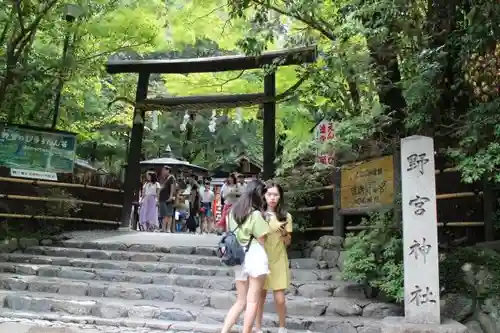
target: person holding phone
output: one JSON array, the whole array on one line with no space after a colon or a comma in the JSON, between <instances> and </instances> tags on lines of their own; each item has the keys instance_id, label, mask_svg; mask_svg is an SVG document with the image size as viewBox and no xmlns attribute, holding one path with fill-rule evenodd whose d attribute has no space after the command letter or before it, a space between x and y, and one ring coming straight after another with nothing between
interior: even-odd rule
<instances>
[{"instance_id":1,"label":"person holding phone","mask_svg":"<svg viewBox=\"0 0 500 333\"><path fill-rule=\"evenodd\" d=\"M289 288L291 279L287 249L291 242L292 224L292 217L285 209L283 188L275 182L271 182L267 184L265 192L264 213L269 226L269 233L265 240L264 247L268 256L268 263L270 272L267 276L261 295L257 314L256 327L256 332L262 332L262 325L264 305L268 289L273 291L274 301L279 320L279 326L278 333L286 333L285 323L286 317L286 304L285 291Z\"/></svg>"}]
</instances>

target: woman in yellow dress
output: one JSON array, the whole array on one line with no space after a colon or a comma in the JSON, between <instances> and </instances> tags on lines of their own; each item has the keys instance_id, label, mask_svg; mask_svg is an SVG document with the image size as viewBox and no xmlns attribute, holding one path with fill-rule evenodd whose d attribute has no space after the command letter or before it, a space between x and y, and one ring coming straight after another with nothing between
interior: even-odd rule
<instances>
[{"instance_id":1,"label":"woman in yellow dress","mask_svg":"<svg viewBox=\"0 0 500 333\"><path fill-rule=\"evenodd\" d=\"M270 182L266 187L264 207L270 231L265 241L264 246L268 256L268 263L270 272L267 276L262 292L257 315L256 325L256 332L262 332L262 325L264 305L268 289L273 291L274 301L279 320L279 326L278 333L286 333L285 323L286 317L286 302L285 290L289 288L291 279L287 249L291 242L292 224L292 216L286 212L284 205L283 189L278 183Z\"/></svg>"}]
</instances>

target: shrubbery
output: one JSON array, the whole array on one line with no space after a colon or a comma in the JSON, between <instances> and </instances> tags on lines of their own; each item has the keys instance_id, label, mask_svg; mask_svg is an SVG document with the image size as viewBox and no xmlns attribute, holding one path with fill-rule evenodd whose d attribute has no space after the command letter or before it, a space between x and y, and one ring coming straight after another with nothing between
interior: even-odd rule
<instances>
[{"instance_id":1,"label":"shrubbery","mask_svg":"<svg viewBox=\"0 0 500 333\"><path fill-rule=\"evenodd\" d=\"M346 254L346 259L344 263L343 277L344 279L366 284L373 288L374 296L380 292L390 299L396 302L401 302L404 298L403 282L404 280L402 263L403 259L402 238L401 229L396 225L390 212L377 213L372 214L369 219L363 219L362 224L368 227L367 229L355 234L349 234L346 238L345 242Z\"/></svg>"},{"instance_id":2,"label":"shrubbery","mask_svg":"<svg viewBox=\"0 0 500 333\"><path fill-rule=\"evenodd\" d=\"M403 252L402 243L402 231L398 222L397 226L390 212L372 214L369 218L361 222L369 228L355 234L349 234L345 239L346 257L344 264L343 278L349 280L367 284L373 288L374 296L381 293L392 301L399 303L404 300ZM441 296L451 293L464 295L474 301L475 306L479 306L487 299L500 296L500 254L493 250L475 247L464 247L462 248L453 248L440 251L440 276Z\"/></svg>"}]
</instances>

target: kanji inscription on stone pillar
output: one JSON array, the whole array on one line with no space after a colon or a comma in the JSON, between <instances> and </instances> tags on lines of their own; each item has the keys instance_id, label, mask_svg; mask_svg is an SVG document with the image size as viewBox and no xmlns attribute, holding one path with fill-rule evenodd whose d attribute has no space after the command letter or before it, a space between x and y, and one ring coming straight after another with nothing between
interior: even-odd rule
<instances>
[{"instance_id":1,"label":"kanji inscription on stone pillar","mask_svg":"<svg viewBox=\"0 0 500 333\"><path fill-rule=\"evenodd\" d=\"M407 322L417 324L440 324L439 275L437 228L436 190L434 148L433 139L425 136L411 136L401 140L401 164L403 229L404 259L405 318Z\"/></svg>"}]
</instances>

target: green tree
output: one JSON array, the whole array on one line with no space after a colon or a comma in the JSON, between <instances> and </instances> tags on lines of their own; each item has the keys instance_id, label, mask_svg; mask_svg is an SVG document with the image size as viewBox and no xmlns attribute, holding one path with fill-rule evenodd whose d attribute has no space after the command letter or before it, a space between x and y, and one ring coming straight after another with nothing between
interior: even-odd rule
<instances>
[{"instance_id":1,"label":"green tree","mask_svg":"<svg viewBox=\"0 0 500 333\"><path fill-rule=\"evenodd\" d=\"M53 102L58 80L62 77L64 84L61 105L61 129L80 130L72 126L83 119L101 118L106 110L105 106L111 91L125 88L124 94L131 94L130 77L114 79L113 84L106 80L102 65L108 57L125 51L144 52L150 51L159 46L163 19L164 7L161 1L92 1L80 3L82 14L73 24L68 24L62 17L63 9L67 2L60 0L54 1L15 1L4 4L0 15L7 19L2 20L0 45L6 50L0 59L3 70L0 82L0 102L3 112L1 116L6 121L31 124L41 126L47 125L54 107ZM70 36L70 46L67 61L61 62L61 56L63 41L66 36Z\"/></svg>"}]
</instances>

